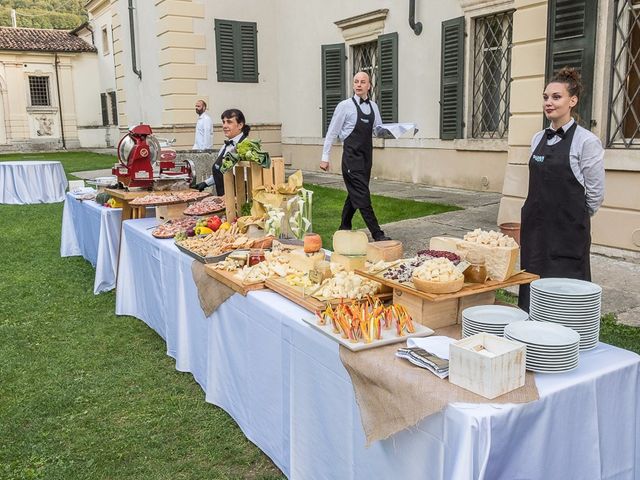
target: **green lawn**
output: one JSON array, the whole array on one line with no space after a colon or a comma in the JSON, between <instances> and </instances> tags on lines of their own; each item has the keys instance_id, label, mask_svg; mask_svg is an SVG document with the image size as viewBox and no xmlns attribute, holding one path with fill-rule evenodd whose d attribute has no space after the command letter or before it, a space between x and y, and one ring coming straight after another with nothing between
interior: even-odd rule
<instances>
[{"instance_id":1,"label":"green lawn","mask_svg":"<svg viewBox=\"0 0 640 480\"><path fill-rule=\"evenodd\" d=\"M0 154L0 162L4 161L21 160L38 160L61 161L66 174L71 180L77 177L68 175L73 172L96 170L110 168L118 161L116 155L110 155L78 151L76 152L58 152L30 153Z\"/></svg>"},{"instance_id":2,"label":"green lawn","mask_svg":"<svg viewBox=\"0 0 640 480\"><path fill-rule=\"evenodd\" d=\"M62 204L23 206L0 205L2 224L0 231L0 343L0 478L61 480L78 479L282 479L282 474L262 452L246 439L235 423L224 411L205 402L203 393L190 374L178 373L161 337L136 318L115 316L115 292L92 295L94 268L80 257L59 258ZM344 193L310 185L315 192L314 222L327 241L335 228ZM377 197L373 200L382 223L424 213L432 206ZM109 167L114 157L86 154L33 154L31 158L55 158L63 161L67 172ZM640 330L616 325L610 316L604 316L602 339L639 352L640 348Z\"/></svg>"}]
</instances>

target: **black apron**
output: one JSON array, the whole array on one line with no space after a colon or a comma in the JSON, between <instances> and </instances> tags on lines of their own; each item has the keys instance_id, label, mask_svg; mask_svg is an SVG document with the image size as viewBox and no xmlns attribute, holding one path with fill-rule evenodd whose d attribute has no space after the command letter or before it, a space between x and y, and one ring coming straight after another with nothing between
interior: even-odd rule
<instances>
[{"instance_id":1,"label":"black apron","mask_svg":"<svg viewBox=\"0 0 640 480\"><path fill-rule=\"evenodd\" d=\"M563 139L551 146L547 145L547 137L543 134L529 161L529 185L527 198L521 212L521 267L529 272L537 274L541 277L562 277L586 280L590 280L590 217L586 201L585 189L575 177L570 164L570 147L578 124L574 123L568 130ZM529 307L529 285L520 287L519 306L528 311Z\"/></svg>"},{"instance_id":2,"label":"black apron","mask_svg":"<svg viewBox=\"0 0 640 480\"><path fill-rule=\"evenodd\" d=\"M226 153L227 147L225 144L220 150L218 156L216 160L212 166L212 174L216 188L216 195L220 196L224 196L224 180L223 175L220 171L221 166L223 158ZM236 146L245 139L248 135L243 134L235 145Z\"/></svg>"},{"instance_id":3,"label":"black apron","mask_svg":"<svg viewBox=\"0 0 640 480\"><path fill-rule=\"evenodd\" d=\"M368 116L363 113L355 99L352 97L358 116L354 129L343 142L342 173L352 207L357 209L369 207L371 203L369 185L372 166L372 134L375 117L373 106Z\"/></svg>"}]
</instances>

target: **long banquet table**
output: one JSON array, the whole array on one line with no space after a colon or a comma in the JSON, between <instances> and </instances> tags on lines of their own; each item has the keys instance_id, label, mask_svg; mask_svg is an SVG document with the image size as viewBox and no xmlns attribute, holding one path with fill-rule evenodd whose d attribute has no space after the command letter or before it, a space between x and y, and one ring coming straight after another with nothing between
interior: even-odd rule
<instances>
[{"instance_id":1,"label":"long banquet table","mask_svg":"<svg viewBox=\"0 0 640 480\"><path fill-rule=\"evenodd\" d=\"M26 204L63 202L65 195L65 191L68 184L64 170L61 163L57 161L9 161L0 163L0 204Z\"/></svg>"},{"instance_id":2,"label":"long banquet table","mask_svg":"<svg viewBox=\"0 0 640 480\"><path fill-rule=\"evenodd\" d=\"M341 362L337 344L315 331L300 319L310 313L271 291L250 292L245 298L236 293L207 319L201 310L191 272L192 259L178 250L170 240L155 240L147 230L153 219L124 221L123 228L115 313L134 316L144 321L167 342L167 354L175 358L177 371L191 372L206 394L206 401L224 408L236 421L247 437L262 449L290 479L422 478L427 479L535 479L539 478L596 479L632 479L640 477L640 357L631 352L601 343L594 350L581 354L579 368L565 374L536 374L540 400L526 404L451 404L443 411L425 418L417 425L367 447L351 382Z\"/></svg>"},{"instance_id":3,"label":"long banquet table","mask_svg":"<svg viewBox=\"0 0 640 480\"><path fill-rule=\"evenodd\" d=\"M98 294L115 288L121 225L121 208L106 208L91 200L78 200L71 193L67 193L63 209L60 253L61 257L76 256L81 256L91 263L96 270L94 282L94 293Z\"/></svg>"}]
</instances>

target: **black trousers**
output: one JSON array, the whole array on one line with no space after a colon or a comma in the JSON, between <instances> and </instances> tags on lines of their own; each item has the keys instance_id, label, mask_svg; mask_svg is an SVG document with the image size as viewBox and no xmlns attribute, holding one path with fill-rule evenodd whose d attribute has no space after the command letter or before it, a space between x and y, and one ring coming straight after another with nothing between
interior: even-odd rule
<instances>
[{"instance_id":1,"label":"black trousers","mask_svg":"<svg viewBox=\"0 0 640 480\"><path fill-rule=\"evenodd\" d=\"M360 212L367 227L371 233L374 240L384 235L384 233L381 229L371 203L368 206L359 208ZM352 230L352 219L358 209L354 207L348 194L345 200L344 206L343 206L340 230Z\"/></svg>"}]
</instances>

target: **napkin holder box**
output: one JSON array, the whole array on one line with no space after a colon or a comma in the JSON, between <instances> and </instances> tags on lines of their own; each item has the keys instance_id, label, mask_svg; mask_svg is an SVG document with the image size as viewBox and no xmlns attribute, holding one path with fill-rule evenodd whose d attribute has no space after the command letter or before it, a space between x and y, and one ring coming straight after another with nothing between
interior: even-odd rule
<instances>
[{"instance_id":1,"label":"napkin holder box","mask_svg":"<svg viewBox=\"0 0 640 480\"><path fill-rule=\"evenodd\" d=\"M449 371L449 382L486 398L492 399L523 386L525 382L525 368L526 350L524 344L486 333L480 333L455 342L450 345ZM488 356L473 349L481 347L496 356Z\"/></svg>"}]
</instances>

